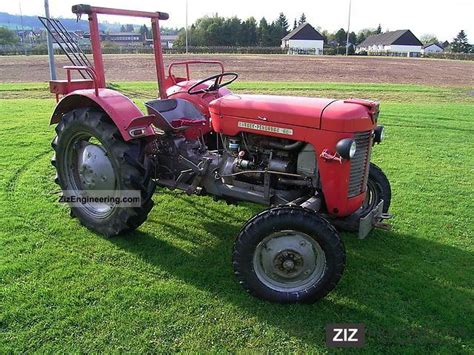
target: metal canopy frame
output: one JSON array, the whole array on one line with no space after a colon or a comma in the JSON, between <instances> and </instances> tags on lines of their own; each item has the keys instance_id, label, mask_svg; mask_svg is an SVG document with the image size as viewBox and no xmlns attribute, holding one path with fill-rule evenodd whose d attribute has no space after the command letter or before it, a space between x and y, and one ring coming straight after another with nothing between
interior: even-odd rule
<instances>
[{"instance_id":1,"label":"metal canopy frame","mask_svg":"<svg viewBox=\"0 0 474 355\"><path fill-rule=\"evenodd\" d=\"M59 20L45 17L38 17L39 19L47 30L53 40L68 58L74 66L83 67L92 67L91 63L76 41ZM79 70L80 75L85 79L92 79L91 74L87 71L83 70Z\"/></svg>"},{"instance_id":2,"label":"metal canopy frame","mask_svg":"<svg viewBox=\"0 0 474 355\"><path fill-rule=\"evenodd\" d=\"M162 49L161 42L161 38L159 20L168 20L169 14L162 12L151 12L128 10L89 6L81 4L72 6L72 12L79 17L84 14L88 15L90 31L90 36L94 65L94 69L97 76L98 84L100 88L106 88L105 73L98 20L97 15L107 15L148 18L151 19L151 23L153 38L153 46L158 84L160 97L163 99L167 98L165 83L165 73Z\"/></svg>"}]
</instances>

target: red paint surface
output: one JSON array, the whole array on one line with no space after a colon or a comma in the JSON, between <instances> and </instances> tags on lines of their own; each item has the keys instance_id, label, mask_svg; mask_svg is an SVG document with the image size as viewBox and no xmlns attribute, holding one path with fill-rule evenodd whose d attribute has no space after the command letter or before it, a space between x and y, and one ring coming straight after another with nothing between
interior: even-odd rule
<instances>
[{"instance_id":1,"label":"red paint surface","mask_svg":"<svg viewBox=\"0 0 474 355\"><path fill-rule=\"evenodd\" d=\"M77 108L84 107L96 107L100 108L107 113L119 130L126 142L133 139L129 134L127 128L135 119L145 116L143 112L127 97L116 91L108 89L99 89L99 95L95 96L95 90L78 90L66 96L60 101L56 107L51 120L51 124L58 123L63 114ZM155 134L153 130L149 125L155 121L149 117L146 127L146 136L152 136Z\"/></svg>"},{"instance_id":2,"label":"red paint surface","mask_svg":"<svg viewBox=\"0 0 474 355\"><path fill-rule=\"evenodd\" d=\"M166 14L136 11L90 7L89 19L94 65L94 70L97 75L98 93L91 89L77 90L66 96L59 102L51 119L51 123L57 123L65 112L81 107L100 107L107 113L119 129L125 141L132 139L127 130L131 127L146 126L146 136L153 136L154 132L150 125L155 121L154 117L144 115L138 107L127 97L113 90L105 89L105 74L97 18L98 14L146 17L151 19L154 36L154 51L157 77L161 98L182 98L194 103L209 121L204 127L192 127L185 133L189 139L214 130L224 134L234 136L242 132L248 132L306 142L314 146L326 205L330 214L341 217L352 214L361 206L365 198L365 193L355 197L347 199L350 168L350 161L344 160L340 162L324 159L319 155L325 150L334 154L337 142L342 139L353 137L353 133L375 129L378 104L363 100L352 100L342 101L329 99L286 97L262 95L233 95L224 87L217 92L190 96L186 91L198 81L190 80L189 69L190 62L185 64L188 78L178 78L171 75L165 79L159 27L159 19L168 19ZM269 132L249 127L239 128L239 122L285 129L286 134L281 132ZM80 86L74 86L69 79L67 86L57 82L56 90L66 94ZM195 89L205 88L210 84L206 83Z\"/></svg>"},{"instance_id":3,"label":"red paint surface","mask_svg":"<svg viewBox=\"0 0 474 355\"><path fill-rule=\"evenodd\" d=\"M241 132L248 132L266 136L280 137L297 141L304 141L312 145L315 150L325 202L329 213L335 216L342 217L350 215L360 208L365 198L365 193L355 197L348 199L348 188L350 172L350 161L344 160L340 163L336 161L323 159L320 154L326 149L333 154L339 140L346 138L352 138L355 132L367 131L375 128L367 106L359 103L346 103L342 101L322 99L274 97L270 96L230 95L213 101L210 105L211 123L214 130L220 133L232 136L237 135ZM239 127L239 122L261 125L273 128L279 128L292 131L292 135L265 131L266 130ZM261 120L264 116L267 120Z\"/></svg>"}]
</instances>

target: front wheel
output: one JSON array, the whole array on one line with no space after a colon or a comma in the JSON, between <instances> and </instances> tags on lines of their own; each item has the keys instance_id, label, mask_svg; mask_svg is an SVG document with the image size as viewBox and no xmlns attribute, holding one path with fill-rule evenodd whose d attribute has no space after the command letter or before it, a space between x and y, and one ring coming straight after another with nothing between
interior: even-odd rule
<instances>
[{"instance_id":1,"label":"front wheel","mask_svg":"<svg viewBox=\"0 0 474 355\"><path fill-rule=\"evenodd\" d=\"M314 212L301 208L288 206L269 209L252 218L243 228L238 236L234 246L233 257L233 265L236 276L243 287L254 296L274 302L281 303L312 303L324 297L335 287L342 275L345 265L345 251L343 243L338 233L330 223Z\"/></svg>"},{"instance_id":2,"label":"front wheel","mask_svg":"<svg viewBox=\"0 0 474 355\"><path fill-rule=\"evenodd\" d=\"M55 152L52 162L57 172L56 180L65 195L74 196L88 196L97 197L101 194L106 193L110 200L99 199L95 201L71 205L71 215L78 218L83 225L94 231L107 236L114 236L138 228L146 219L153 205L152 195L156 186L151 178L151 170L144 151L144 141L124 142L117 128L104 112L88 108L72 110L63 115L61 122L57 125L56 130L57 135L51 144ZM140 203L128 206L120 206L115 199L122 197L123 191L131 191L140 196Z\"/></svg>"},{"instance_id":3,"label":"front wheel","mask_svg":"<svg viewBox=\"0 0 474 355\"><path fill-rule=\"evenodd\" d=\"M363 214L372 211L383 199L383 213L387 213L389 209L391 202L391 188L390 183L388 179L384 173L376 164L370 163L368 180L367 183L367 189L366 198L362 207L363 211Z\"/></svg>"}]
</instances>

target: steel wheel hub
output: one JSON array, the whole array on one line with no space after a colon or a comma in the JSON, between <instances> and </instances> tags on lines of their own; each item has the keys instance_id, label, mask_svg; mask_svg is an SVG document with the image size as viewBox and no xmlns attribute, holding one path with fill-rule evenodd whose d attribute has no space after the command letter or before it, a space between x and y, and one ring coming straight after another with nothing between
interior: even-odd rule
<instances>
[{"instance_id":1,"label":"steel wheel hub","mask_svg":"<svg viewBox=\"0 0 474 355\"><path fill-rule=\"evenodd\" d=\"M106 150L99 141L85 132L78 132L76 136L72 138L65 152L66 158L65 164L66 168L66 176L69 193L79 197L107 198L116 197L117 183L116 173ZM96 218L105 218L110 215L114 207L113 200L110 202L98 202L92 200L84 203L80 206L84 212Z\"/></svg>"},{"instance_id":2,"label":"steel wheel hub","mask_svg":"<svg viewBox=\"0 0 474 355\"><path fill-rule=\"evenodd\" d=\"M318 281L324 273L326 261L324 252L318 243L310 236L300 232L290 230L274 233L267 237L257 246L254 256L254 269L258 278L267 286L275 290L287 292L292 291L299 291Z\"/></svg>"},{"instance_id":3,"label":"steel wheel hub","mask_svg":"<svg viewBox=\"0 0 474 355\"><path fill-rule=\"evenodd\" d=\"M77 155L78 159L78 164L77 166L80 178L83 185L86 190L113 190L115 186L115 176L112 164L107 156L107 154L103 148L97 145L91 144L87 144L78 149Z\"/></svg>"}]
</instances>

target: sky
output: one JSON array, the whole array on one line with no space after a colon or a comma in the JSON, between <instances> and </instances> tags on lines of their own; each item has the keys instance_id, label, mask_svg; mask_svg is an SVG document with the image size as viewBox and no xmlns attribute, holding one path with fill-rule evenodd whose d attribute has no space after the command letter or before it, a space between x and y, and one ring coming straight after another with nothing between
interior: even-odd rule
<instances>
[{"instance_id":1,"label":"sky","mask_svg":"<svg viewBox=\"0 0 474 355\"><path fill-rule=\"evenodd\" d=\"M434 34L441 40L452 40L460 30L464 29L469 39L470 43L474 43L474 0L393 0L389 1L379 0L352 0L351 30L356 32L364 28L376 28L380 22L383 30L411 29L419 37L425 34ZM243 19L253 16L258 20L264 16L271 21L277 18L278 14L282 11L287 16L290 24L304 12L312 25L332 32L342 27L347 29L349 0L329 0L325 1L315 0L272 0L268 1L246 0L229 1L217 0L188 0L189 5L189 25L200 17L217 13L223 17L237 16ZM49 0L52 17L72 17L71 6L78 3L84 3L96 6L110 7L149 11L161 11L170 13L170 19L161 25L168 27L185 27L185 0L160 1L152 0L142 0L138 1L122 0ZM20 9L24 15L44 15L44 0L0 0L0 11L19 15ZM102 21L143 24L145 20L103 16Z\"/></svg>"}]
</instances>

